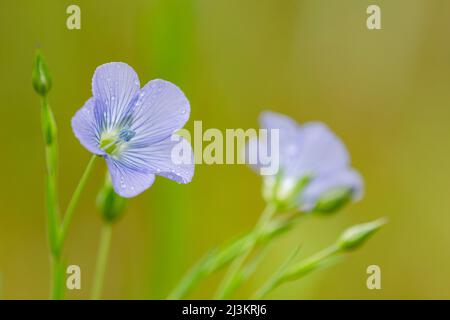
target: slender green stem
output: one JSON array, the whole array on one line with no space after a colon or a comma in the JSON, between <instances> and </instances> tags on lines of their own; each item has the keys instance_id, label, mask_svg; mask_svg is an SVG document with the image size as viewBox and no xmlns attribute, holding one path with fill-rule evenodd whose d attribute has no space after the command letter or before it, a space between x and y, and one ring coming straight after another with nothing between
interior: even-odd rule
<instances>
[{"instance_id":1,"label":"slender green stem","mask_svg":"<svg viewBox=\"0 0 450 320\"><path fill-rule=\"evenodd\" d=\"M328 259L341 251L341 247L337 244L334 244L329 247L319 252L308 258L296 265L288 269L284 272L278 272L265 283L255 294L253 298L256 299L262 299L269 293L282 284L289 281L297 280L315 270L324 264Z\"/></svg>"},{"instance_id":2,"label":"slender green stem","mask_svg":"<svg viewBox=\"0 0 450 320\"><path fill-rule=\"evenodd\" d=\"M254 230L247 233L212 250L199 260L186 274L167 298L172 300L185 298L196 286L199 282L214 272L222 268L239 256L245 252L244 244L250 238L254 238ZM262 235L256 240L256 245L260 245L264 246L268 242L292 229L304 216L297 213L293 215L281 216L277 219L272 220L263 231Z\"/></svg>"},{"instance_id":3,"label":"slender green stem","mask_svg":"<svg viewBox=\"0 0 450 320\"><path fill-rule=\"evenodd\" d=\"M101 235L95 271L93 289L92 287L91 299L98 300L100 297L103 285L106 267L111 240L112 228L112 224L106 221L103 225Z\"/></svg>"},{"instance_id":4,"label":"slender green stem","mask_svg":"<svg viewBox=\"0 0 450 320\"><path fill-rule=\"evenodd\" d=\"M63 222L60 226L56 209L53 209L51 213L48 214L49 234L51 249L52 273L52 289L51 298L57 300L63 299L64 295L64 265L61 259L61 254L65 237L73 215L73 212L93 166L96 156L94 155L90 160L76 188L65 214ZM54 178L49 175L47 182L47 203L54 201L54 206L56 206L56 190Z\"/></svg>"},{"instance_id":5,"label":"slender green stem","mask_svg":"<svg viewBox=\"0 0 450 320\"><path fill-rule=\"evenodd\" d=\"M57 151L56 128L56 124L46 96L41 99L41 125L45 146L46 173L45 180L45 198L47 217L47 234L50 250L50 257L52 268L51 299L63 299L62 279L62 275L60 271L60 253L58 241L59 216L56 190L57 170Z\"/></svg>"},{"instance_id":6,"label":"slender green stem","mask_svg":"<svg viewBox=\"0 0 450 320\"><path fill-rule=\"evenodd\" d=\"M259 219L254 229L253 237L248 238L248 240L243 244L244 250L242 254L241 254L234 260L226 274L217 291L215 297L217 299L224 299L230 296L237 288L239 284L240 273L243 266L246 260L253 250L256 244L263 233L264 229L271 219L277 210L277 206L273 204L269 203L264 210Z\"/></svg>"},{"instance_id":7,"label":"slender green stem","mask_svg":"<svg viewBox=\"0 0 450 320\"><path fill-rule=\"evenodd\" d=\"M67 232L69 226L72 220L74 210L78 202L81 193L85 186L87 180L91 172L95 162L97 156L93 155L89 161L87 166L73 194L65 213L62 224L60 229L59 238L59 248L62 248Z\"/></svg>"},{"instance_id":8,"label":"slender green stem","mask_svg":"<svg viewBox=\"0 0 450 320\"><path fill-rule=\"evenodd\" d=\"M51 258L52 272L52 282L51 299L55 300L59 300L63 299L64 295L64 266L59 256L52 256Z\"/></svg>"}]
</instances>

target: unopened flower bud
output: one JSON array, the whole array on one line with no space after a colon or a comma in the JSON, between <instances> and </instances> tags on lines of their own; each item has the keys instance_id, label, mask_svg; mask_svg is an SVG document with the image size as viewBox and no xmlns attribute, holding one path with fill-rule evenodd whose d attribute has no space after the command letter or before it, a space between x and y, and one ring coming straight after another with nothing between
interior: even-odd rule
<instances>
[{"instance_id":1,"label":"unopened flower bud","mask_svg":"<svg viewBox=\"0 0 450 320\"><path fill-rule=\"evenodd\" d=\"M335 188L330 190L326 192L318 198L315 206L313 211L317 213L324 214L334 213L346 205L352 198L353 191L352 188L344 187Z\"/></svg>"},{"instance_id":2,"label":"unopened flower bud","mask_svg":"<svg viewBox=\"0 0 450 320\"><path fill-rule=\"evenodd\" d=\"M386 218L382 218L377 220L367 223L356 225L351 227L343 232L338 242L339 247L343 250L347 251L356 249L360 246L371 236L383 226L386 222Z\"/></svg>"},{"instance_id":3,"label":"unopened flower bud","mask_svg":"<svg viewBox=\"0 0 450 320\"><path fill-rule=\"evenodd\" d=\"M107 172L105 182L97 197L97 205L104 219L108 222L113 222L119 218L124 211L125 207L126 200L115 192L113 187L111 181L109 174Z\"/></svg>"},{"instance_id":4,"label":"unopened flower bud","mask_svg":"<svg viewBox=\"0 0 450 320\"><path fill-rule=\"evenodd\" d=\"M47 95L51 88L52 84L51 77L42 55L38 50L35 59L34 66L32 74L32 84L34 89L37 93L43 97Z\"/></svg>"}]
</instances>

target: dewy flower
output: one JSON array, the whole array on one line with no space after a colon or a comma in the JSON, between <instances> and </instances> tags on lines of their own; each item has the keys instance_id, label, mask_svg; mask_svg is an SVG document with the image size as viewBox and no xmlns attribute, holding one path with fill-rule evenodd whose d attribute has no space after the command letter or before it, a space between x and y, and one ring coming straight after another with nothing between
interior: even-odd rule
<instances>
[{"instance_id":1,"label":"dewy flower","mask_svg":"<svg viewBox=\"0 0 450 320\"><path fill-rule=\"evenodd\" d=\"M343 143L325 124L318 122L312 122L300 125L287 116L271 112L263 112L260 118L261 127L268 130L279 129L279 157L280 169L277 175L264 177L266 199L277 202L287 206L297 206L303 211L331 212L350 200L358 200L363 194L363 181L359 173L350 167L350 161L348 153ZM254 151L256 144L250 141L250 152ZM268 141L266 148L270 150L270 144L275 142Z\"/></svg>"},{"instance_id":2,"label":"dewy flower","mask_svg":"<svg viewBox=\"0 0 450 320\"><path fill-rule=\"evenodd\" d=\"M134 70L125 63L113 62L99 66L95 71L92 82L92 96L75 115L72 120L72 127L75 134L83 146L91 152L105 158L111 177L114 190L123 197L134 197L152 185L157 174L181 183L190 183L194 172L194 164L192 158L192 150L189 143L180 137L174 139L173 135L175 131L182 128L189 118L190 110L189 102L181 90L172 83L162 80L152 80L141 88L138 77ZM183 152L188 152L189 163L175 163L172 159L172 149L179 143L183 143Z\"/></svg>"}]
</instances>

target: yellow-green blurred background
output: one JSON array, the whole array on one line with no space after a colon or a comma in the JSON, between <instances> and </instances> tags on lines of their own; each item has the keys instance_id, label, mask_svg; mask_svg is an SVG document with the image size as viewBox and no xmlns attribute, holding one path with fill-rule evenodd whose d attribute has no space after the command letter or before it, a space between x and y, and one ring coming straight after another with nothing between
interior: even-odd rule
<instances>
[{"instance_id":1,"label":"yellow-green blurred background","mask_svg":"<svg viewBox=\"0 0 450 320\"><path fill-rule=\"evenodd\" d=\"M49 267L43 199L44 161L39 119L39 100L31 88L31 69L36 46L40 45L53 75L54 85L49 98L59 126L60 161L59 178L61 208L65 207L90 155L72 134L70 119L90 96L92 74L98 65L112 61L124 61L134 67L143 83L158 77L177 83L190 99L192 111L188 129L194 120L202 120L204 128L248 128L257 126L257 118L261 110L270 109L290 115L299 121L323 120L347 143L354 166L362 172L366 183L366 195L362 201L329 218L311 218L275 244L257 273L236 297L246 298L298 244L302 244L301 258L330 244L346 226L384 216L389 217L389 224L362 248L331 268L319 271L302 280L279 288L269 297L279 299L315 299L450 298L450 127L450 0L341 0L163 0L153 1L71 0L45 1L5 0L0 3L0 95L1 99L0 270L1 298L47 298L49 290ZM260 178L245 166L214 166L198 165L191 185L179 185L160 177L146 193L130 201L126 214L115 227L105 286L104 298L164 298L188 268L209 248L251 228L264 205L260 195ZM87 298L91 284L101 219L93 204L106 167L100 163L81 198L70 232L65 253L66 263L80 265L82 272L82 290L68 292L68 298ZM382 10L382 31L369 31L366 27L366 6L376 3ZM367 290L366 285L366 266L378 264L382 272L382 290ZM73 3L81 7L81 30L67 30L65 9ZM199 286L191 298L210 298L222 273L218 273Z\"/></svg>"}]
</instances>

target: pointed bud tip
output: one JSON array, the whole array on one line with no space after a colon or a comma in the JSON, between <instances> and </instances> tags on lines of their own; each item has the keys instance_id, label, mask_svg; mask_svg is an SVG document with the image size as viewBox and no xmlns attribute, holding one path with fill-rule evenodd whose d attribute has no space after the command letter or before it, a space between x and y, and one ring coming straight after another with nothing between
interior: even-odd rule
<instances>
[{"instance_id":1,"label":"pointed bud tip","mask_svg":"<svg viewBox=\"0 0 450 320\"><path fill-rule=\"evenodd\" d=\"M388 222L386 218L381 218L374 221L366 223L353 226L344 231L341 236L339 241L339 245L342 249L347 251L356 249L360 246L384 225Z\"/></svg>"}]
</instances>

